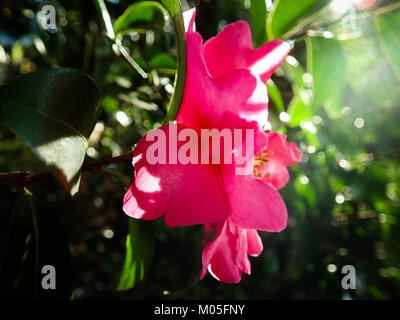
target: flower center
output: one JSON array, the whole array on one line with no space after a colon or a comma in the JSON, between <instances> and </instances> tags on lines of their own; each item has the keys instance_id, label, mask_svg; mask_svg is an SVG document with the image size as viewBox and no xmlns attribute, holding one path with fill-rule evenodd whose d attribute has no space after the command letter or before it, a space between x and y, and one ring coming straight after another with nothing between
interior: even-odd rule
<instances>
[{"instance_id":1,"label":"flower center","mask_svg":"<svg viewBox=\"0 0 400 320\"><path fill-rule=\"evenodd\" d=\"M268 164L270 162L270 158L267 158L273 156L273 151L260 151L262 152L258 155L254 157L254 175L257 179L258 178L270 177L272 175L270 173L259 169L265 169L264 166Z\"/></svg>"}]
</instances>

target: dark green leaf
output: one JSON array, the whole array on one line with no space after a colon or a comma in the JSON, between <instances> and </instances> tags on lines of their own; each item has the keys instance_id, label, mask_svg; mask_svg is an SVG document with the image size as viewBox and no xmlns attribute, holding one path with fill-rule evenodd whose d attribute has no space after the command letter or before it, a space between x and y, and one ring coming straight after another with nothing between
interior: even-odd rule
<instances>
[{"instance_id":1,"label":"dark green leaf","mask_svg":"<svg viewBox=\"0 0 400 320\"><path fill-rule=\"evenodd\" d=\"M129 233L126 240L126 247L125 260L122 272L117 285L117 290L127 290L133 288L137 283L143 279L153 259L155 247L155 239L153 227L151 222L143 221L144 220L129 219Z\"/></svg>"},{"instance_id":2,"label":"dark green leaf","mask_svg":"<svg viewBox=\"0 0 400 320\"><path fill-rule=\"evenodd\" d=\"M84 73L70 69L60 68L61 69L44 70L24 75L0 87L0 119L4 120L7 124L55 174L66 188L73 194L78 191L80 178L80 170L87 150L87 141L98 118L100 111L100 95L96 84Z\"/></svg>"},{"instance_id":3,"label":"dark green leaf","mask_svg":"<svg viewBox=\"0 0 400 320\"><path fill-rule=\"evenodd\" d=\"M267 15L266 4L265 0L251 0L251 5L249 11L249 22L252 32L252 37L253 43L255 47L259 47L267 41L266 26L266 21Z\"/></svg>"},{"instance_id":4,"label":"dark green leaf","mask_svg":"<svg viewBox=\"0 0 400 320\"><path fill-rule=\"evenodd\" d=\"M129 6L121 16L115 21L114 26L114 33L120 33L125 32L136 29L155 29L162 30L165 23L163 7L157 2L153 1L142 1L133 4Z\"/></svg>"}]
</instances>

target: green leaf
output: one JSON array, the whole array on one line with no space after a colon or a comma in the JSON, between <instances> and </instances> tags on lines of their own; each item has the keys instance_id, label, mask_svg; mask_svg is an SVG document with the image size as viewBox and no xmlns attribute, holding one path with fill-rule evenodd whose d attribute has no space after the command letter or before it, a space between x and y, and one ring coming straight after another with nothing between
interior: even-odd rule
<instances>
[{"instance_id":1,"label":"green leaf","mask_svg":"<svg viewBox=\"0 0 400 320\"><path fill-rule=\"evenodd\" d=\"M164 15L164 10L162 6L157 2L153 1L142 1L133 4L129 6L121 16L115 21L114 26L114 31L116 34L136 29L152 29L163 30L165 22Z\"/></svg>"},{"instance_id":2,"label":"green leaf","mask_svg":"<svg viewBox=\"0 0 400 320\"><path fill-rule=\"evenodd\" d=\"M294 96L289 104L287 113L289 114L290 118L290 120L288 124L290 127L296 127L300 125L301 121L308 120L313 116L313 114L310 109L304 102L300 94L295 94L295 96Z\"/></svg>"},{"instance_id":3,"label":"green leaf","mask_svg":"<svg viewBox=\"0 0 400 320\"><path fill-rule=\"evenodd\" d=\"M291 57L291 64L286 61L283 64L283 68L285 71L287 78L291 81L294 94L293 98L289 104L287 111L290 117L288 124L291 127L295 127L299 126L302 121L310 119L313 115L310 104L310 99L308 95L308 88L304 80L306 74L304 69L297 60L293 57Z\"/></svg>"},{"instance_id":4,"label":"green leaf","mask_svg":"<svg viewBox=\"0 0 400 320\"><path fill-rule=\"evenodd\" d=\"M293 90L293 91L304 90L306 89L306 85L304 81L304 77L305 71L303 66L292 56L290 56L290 59L291 63L289 63L286 59L283 63L282 66L285 72L287 77L291 82Z\"/></svg>"},{"instance_id":5,"label":"green leaf","mask_svg":"<svg viewBox=\"0 0 400 320\"><path fill-rule=\"evenodd\" d=\"M149 64L151 69L176 69L176 61L174 57L170 54L166 53L161 53L152 58Z\"/></svg>"},{"instance_id":6,"label":"green leaf","mask_svg":"<svg viewBox=\"0 0 400 320\"><path fill-rule=\"evenodd\" d=\"M301 19L306 17L320 8L326 2L319 0L305 0L301 1L293 0L275 0L274 3L274 9L269 13L267 21L267 31L269 40L280 38L287 38L283 36L288 33L297 26L296 25Z\"/></svg>"},{"instance_id":7,"label":"green leaf","mask_svg":"<svg viewBox=\"0 0 400 320\"><path fill-rule=\"evenodd\" d=\"M181 5L180 1L178 0L159 0L162 4L167 10L169 14L172 18L178 15L178 16L182 14Z\"/></svg>"},{"instance_id":8,"label":"green leaf","mask_svg":"<svg viewBox=\"0 0 400 320\"><path fill-rule=\"evenodd\" d=\"M302 128L302 131L305 138L306 142L308 146L313 146L317 148L320 146L318 134L310 132L307 128Z\"/></svg>"},{"instance_id":9,"label":"green leaf","mask_svg":"<svg viewBox=\"0 0 400 320\"><path fill-rule=\"evenodd\" d=\"M313 96L312 103L314 112L322 106L324 106L327 113L333 118L337 117L341 114L345 85L346 85L345 72L346 63L342 48L339 41L337 40L320 37L308 37L306 41L307 49L307 61L308 72L312 75L313 83Z\"/></svg>"},{"instance_id":10,"label":"green leaf","mask_svg":"<svg viewBox=\"0 0 400 320\"><path fill-rule=\"evenodd\" d=\"M155 247L155 237L152 223L147 221L133 219L129 219L129 232L126 241L126 249L124 265L119 279L117 285L117 290L127 290L132 288L145 277L147 271L153 259Z\"/></svg>"},{"instance_id":11,"label":"green leaf","mask_svg":"<svg viewBox=\"0 0 400 320\"><path fill-rule=\"evenodd\" d=\"M400 79L400 40L398 30L399 32L400 20L400 12L392 12L384 15L380 15L376 17L375 23L378 30L378 37L383 49L391 64L398 78Z\"/></svg>"},{"instance_id":12,"label":"green leaf","mask_svg":"<svg viewBox=\"0 0 400 320\"><path fill-rule=\"evenodd\" d=\"M174 26L174 30L175 34L177 50L177 74L175 78L174 86L174 90L168 110L163 122L165 124L175 119L178 113L182 100L183 96L183 92L185 84L186 74L186 67L187 63L186 56L186 49L185 30L183 17L181 7L180 1L176 0L160 0L163 5L168 12Z\"/></svg>"},{"instance_id":13,"label":"green leaf","mask_svg":"<svg viewBox=\"0 0 400 320\"><path fill-rule=\"evenodd\" d=\"M284 110L284 103L279 89L276 85L273 80L269 79L267 83L268 95L271 100L272 100L278 111L279 112L283 112Z\"/></svg>"},{"instance_id":14,"label":"green leaf","mask_svg":"<svg viewBox=\"0 0 400 320\"><path fill-rule=\"evenodd\" d=\"M344 52L346 61L346 72L345 79L348 79L348 84L352 91L351 99L347 104L368 105L374 105L379 106L385 101L394 103L400 99L400 91L393 89L398 86L393 83L398 83L400 78L400 69L396 68L396 62L389 59L385 52L386 50L385 46L380 44L378 32L374 32L355 39L340 41L341 46ZM397 54L393 51L388 51L388 54ZM395 48L390 49L395 51Z\"/></svg>"},{"instance_id":15,"label":"green leaf","mask_svg":"<svg viewBox=\"0 0 400 320\"><path fill-rule=\"evenodd\" d=\"M87 142L100 113L100 95L99 90L93 80L84 73L70 69L60 68L40 71L21 76L0 87L0 119L5 121L8 126L29 146L36 156L46 164L72 195L78 191L80 178L80 170L86 154Z\"/></svg>"},{"instance_id":16,"label":"green leaf","mask_svg":"<svg viewBox=\"0 0 400 320\"><path fill-rule=\"evenodd\" d=\"M267 13L265 0L251 0L251 5L249 11L249 22L252 32L252 37L253 43L255 47L259 47L267 41L266 26Z\"/></svg>"}]
</instances>

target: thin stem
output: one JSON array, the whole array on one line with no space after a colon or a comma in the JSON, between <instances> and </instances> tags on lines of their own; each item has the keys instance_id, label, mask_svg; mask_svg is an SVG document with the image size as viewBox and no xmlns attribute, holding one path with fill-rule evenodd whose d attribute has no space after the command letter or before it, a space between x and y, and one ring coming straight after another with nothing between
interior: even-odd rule
<instances>
[{"instance_id":1,"label":"thin stem","mask_svg":"<svg viewBox=\"0 0 400 320\"><path fill-rule=\"evenodd\" d=\"M15 218L17 209L17 205L20 200L20 198L18 198L16 202L14 204L8 224L6 236L4 240L4 246L5 250L3 250L0 254L1 259L0 266L0 280L1 280L3 276L2 272L3 270L3 266L5 259L9 241L11 233L11 231ZM22 201L24 200L22 199L21 199Z\"/></svg>"},{"instance_id":2,"label":"thin stem","mask_svg":"<svg viewBox=\"0 0 400 320\"><path fill-rule=\"evenodd\" d=\"M97 8L100 13L104 24L106 29L107 35L111 40L114 40L115 39L115 35L111 21L111 19L109 13L105 4L103 0L96 0L94 1Z\"/></svg>"},{"instance_id":3,"label":"thin stem","mask_svg":"<svg viewBox=\"0 0 400 320\"><path fill-rule=\"evenodd\" d=\"M179 111L183 97L183 93L185 85L186 76L187 60L185 33L184 22L180 2L178 1L160 0L162 4L166 9L171 19L174 26L174 30L176 42L177 52L177 72L174 83L174 90L168 110L166 115L163 121L163 124L167 124L171 121L175 120Z\"/></svg>"},{"instance_id":4,"label":"thin stem","mask_svg":"<svg viewBox=\"0 0 400 320\"><path fill-rule=\"evenodd\" d=\"M87 163L82 166L82 171L92 171L97 169L103 166L115 163L118 163L130 160L132 160L133 151L131 151L127 153L119 156L107 158Z\"/></svg>"},{"instance_id":5,"label":"thin stem","mask_svg":"<svg viewBox=\"0 0 400 320\"><path fill-rule=\"evenodd\" d=\"M400 8L400 2L396 2L396 3L391 4L384 7L381 7L375 10L374 13L375 15L379 15L384 14L386 13Z\"/></svg>"},{"instance_id":6,"label":"thin stem","mask_svg":"<svg viewBox=\"0 0 400 320\"><path fill-rule=\"evenodd\" d=\"M204 232L204 225L201 226L200 241L197 243L201 243L197 251L197 254L194 267L190 277L187 285L183 289L176 291L170 293L170 298L175 299L179 299L187 293L201 281L200 277L202 269L202 251L203 249L202 240Z\"/></svg>"},{"instance_id":7,"label":"thin stem","mask_svg":"<svg viewBox=\"0 0 400 320\"><path fill-rule=\"evenodd\" d=\"M122 44L120 40L116 39L114 43L116 46L118 50L128 63L143 77L141 78L147 79L148 77L147 73L142 69L139 65L129 54L126 49Z\"/></svg>"},{"instance_id":8,"label":"thin stem","mask_svg":"<svg viewBox=\"0 0 400 320\"><path fill-rule=\"evenodd\" d=\"M103 0L94 0L96 7L101 15L106 31L107 37L111 40L118 50L118 51L137 72L145 79L149 78L148 77L147 73L137 64L129 54L118 38L116 38L115 34L109 13L105 4Z\"/></svg>"},{"instance_id":9,"label":"thin stem","mask_svg":"<svg viewBox=\"0 0 400 320\"><path fill-rule=\"evenodd\" d=\"M6 182L14 184L18 186L23 187L33 184L43 182L48 180L52 175L50 172L46 172L31 176L29 172L21 171L12 172L0 173L0 182ZM130 161L132 158L133 151L128 152L128 153L118 156L95 161L87 163L82 166L82 171L95 171L106 165L128 161Z\"/></svg>"},{"instance_id":10,"label":"thin stem","mask_svg":"<svg viewBox=\"0 0 400 320\"><path fill-rule=\"evenodd\" d=\"M103 175L113 176L112 177L114 178L119 182L122 184L126 191L129 187L129 181L127 181L126 177L117 170L108 168L101 168L96 172Z\"/></svg>"},{"instance_id":11,"label":"thin stem","mask_svg":"<svg viewBox=\"0 0 400 320\"><path fill-rule=\"evenodd\" d=\"M35 288L36 288L35 292L38 292L38 287L39 265L39 226L37 214L36 209L34 203L33 194L26 188L24 188L24 193L30 209L32 217L33 227L34 232L35 252Z\"/></svg>"}]
</instances>

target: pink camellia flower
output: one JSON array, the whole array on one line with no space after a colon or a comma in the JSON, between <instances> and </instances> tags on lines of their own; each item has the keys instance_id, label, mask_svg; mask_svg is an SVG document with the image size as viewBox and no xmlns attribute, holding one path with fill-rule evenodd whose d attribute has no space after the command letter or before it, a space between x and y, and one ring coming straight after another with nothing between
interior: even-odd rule
<instances>
[{"instance_id":1,"label":"pink camellia flower","mask_svg":"<svg viewBox=\"0 0 400 320\"><path fill-rule=\"evenodd\" d=\"M280 40L274 40L255 50L251 41L251 32L248 24L242 20L225 27L220 33L203 44L201 35L194 31L195 10L191 10L185 17L188 21L186 34L187 48L187 75L183 100L176 121L190 128L242 129L255 129L255 149L258 150L266 144L267 140L262 128L268 117L268 96L266 90L265 83L290 51L290 45Z\"/></svg>"},{"instance_id":2,"label":"pink camellia flower","mask_svg":"<svg viewBox=\"0 0 400 320\"><path fill-rule=\"evenodd\" d=\"M250 274L251 270L250 262L247 255L256 256L260 255L263 249L262 241L257 232L257 228L247 229L233 222L230 218L214 224L206 224L204 228L204 245L202 257L203 266L201 277L202 279L208 270L218 280L229 283L236 283L240 281L242 273ZM289 179L289 175L287 166L297 163L301 161L302 152L298 149L294 143L288 143L285 136L274 132L268 134L268 146L256 157L254 167L254 174L262 183L271 184L274 188L279 189L285 186ZM252 211L249 207L249 215ZM271 231L281 231L278 229Z\"/></svg>"},{"instance_id":3,"label":"pink camellia flower","mask_svg":"<svg viewBox=\"0 0 400 320\"><path fill-rule=\"evenodd\" d=\"M165 150L166 163L154 163L146 155L152 146L151 131L137 144L133 154L133 164L135 168L135 179L125 195L123 209L128 216L149 220L158 218L164 215L166 224L172 227L211 223L228 219L240 228L270 231L280 231L286 226L287 214L285 204L276 189L252 175L236 175L236 155L232 164L204 164L182 163L170 160L176 157L169 144ZM194 31L194 22L195 12L193 11L186 33L187 51L187 74L182 105L175 123L157 129L167 134L174 132L178 137L186 128L198 133L203 129L228 130L232 132L236 129L252 129L254 133L254 154L246 155L251 157L260 152L267 142L268 138L262 127L268 116L267 108L268 100L265 82L289 52L289 45L282 41L275 40L256 50L252 48L250 29L246 23L240 21L228 26L215 37L203 44L200 34ZM178 141L177 148L181 147L183 141ZM242 145L248 140L243 139Z\"/></svg>"}]
</instances>

